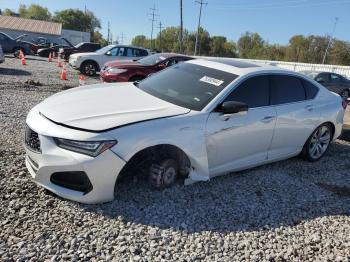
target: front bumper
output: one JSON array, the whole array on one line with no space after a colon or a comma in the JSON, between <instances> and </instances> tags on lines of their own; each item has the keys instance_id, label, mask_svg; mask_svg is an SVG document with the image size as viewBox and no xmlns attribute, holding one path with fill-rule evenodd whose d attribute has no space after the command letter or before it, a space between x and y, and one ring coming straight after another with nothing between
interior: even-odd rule
<instances>
[{"instance_id":1,"label":"front bumper","mask_svg":"<svg viewBox=\"0 0 350 262\"><path fill-rule=\"evenodd\" d=\"M114 195L115 183L120 172L125 165L125 161L123 160L110 150L107 150L95 158L63 149L57 146L54 140L51 136L43 135L36 127L31 118L26 120L28 125L33 131L37 132L40 142L41 154L32 150L26 144L26 166L34 181L45 188L62 197L79 202L90 204L110 201L114 199ZM64 172L68 175L74 173L85 173L91 186L88 190L74 190L68 187L59 185L53 180L53 174Z\"/></svg>"}]
</instances>

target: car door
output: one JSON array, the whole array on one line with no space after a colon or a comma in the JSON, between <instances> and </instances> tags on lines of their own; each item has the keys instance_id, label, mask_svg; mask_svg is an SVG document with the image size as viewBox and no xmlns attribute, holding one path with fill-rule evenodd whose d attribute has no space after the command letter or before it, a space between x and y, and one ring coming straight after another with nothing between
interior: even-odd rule
<instances>
[{"instance_id":1,"label":"car door","mask_svg":"<svg viewBox=\"0 0 350 262\"><path fill-rule=\"evenodd\" d=\"M267 153L272 139L276 118L276 112L273 106L269 106L269 81L268 76L254 76L244 81L228 95L225 101L236 101L245 103L250 107L246 113L237 113L227 117L220 112L213 112L209 115L206 128L206 134L208 161L211 175L214 175L229 171L252 166L263 162L267 160Z\"/></svg>"},{"instance_id":2,"label":"car door","mask_svg":"<svg viewBox=\"0 0 350 262\"><path fill-rule=\"evenodd\" d=\"M107 52L103 55L99 56L100 62L99 60L100 68L102 68L104 64L110 61L117 60L119 57L120 47L113 47ZM124 50L125 49L121 50L123 52Z\"/></svg>"},{"instance_id":3,"label":"car door","mask_svg":"<svg viewBox=\"0 0 350 262\"><path fill-rule=\"evenodd\" d=\"M318 125L320 114L317 103L313 99L319 89L308 82L298 77L291 75L279 74L279 75L270 75L271 100L271 104L276 106L277 119L273 137L270 149L268 153L268 157L270 160L274 160L294 155L299 153L309 136ZM312 89L312 85L314 89L314 91L306 90L306 88ZM307 87L307 83L311 86Z\"/></svg>"},{"instance_id":4,"label":"car door","mask_svg":"<svg viewBox=\"0 0 350 262\"><path fill-rule=\"evenodd\" d=\"M0 33L0 44L2 47L4 53L8 53L12 51L11 39L10 39L5 35Z\"/></svg>"},{"instance_id":5,"label":"car door","mask_svg":"<svg viewBox=\"0 0 350 262\"><path fill-rule=\"evenodd\" d=\"M331 88L330 77L330 73L320 73L315 79L316 81L324 86L328 89L332 91L330 88Z\"/></svg>"}]
</instances>

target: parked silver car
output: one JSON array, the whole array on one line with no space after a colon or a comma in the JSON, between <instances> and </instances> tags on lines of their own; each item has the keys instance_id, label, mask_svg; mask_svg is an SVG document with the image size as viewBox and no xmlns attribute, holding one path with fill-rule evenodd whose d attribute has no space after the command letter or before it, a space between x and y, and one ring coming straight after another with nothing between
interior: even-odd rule
<instances>
[{"instance_id":1,"label":"parked silver car","mask_svg":"<svg viewBox=\"0 0 350 262\"><path fill-rule=\"evenodd\" d=\"M2 48L0 44L0 63L3 63L5 60L4 54Z\"/></svg>"}]
</instances>

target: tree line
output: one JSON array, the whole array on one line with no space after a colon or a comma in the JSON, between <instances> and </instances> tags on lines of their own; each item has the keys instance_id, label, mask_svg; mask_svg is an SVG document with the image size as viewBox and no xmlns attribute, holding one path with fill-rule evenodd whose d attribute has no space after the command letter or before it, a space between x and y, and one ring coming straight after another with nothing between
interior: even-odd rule
<instances>
[{"instance_id":1,"label":"tree line","mask_svg":"<svg viewBox=\"0 0 350 262\"><path fill-rule=\"evenodd\" d=\"M326 36L308 35L310 36L296 35L291 37L287 45L270 44L266 41L257 33L246 32L239 38L237 42L229 41L225 36L212 36L204 29L200 27L199 36L199 55L206 56L228 57L237 58L258 59L278 61L285 61L311 63L322 63L324 55L330 40L330 36ZM160 32L152 45L161 52L180 52L179 38L180 32L180 27L168 27ZM335 39L331 39L325 62L327 64L350 65L350 42ZM196 32L190 32L185 30L183 39L184 47L183 53L193 56L195 44ZM143 35L137 35L132 40L132 44L148 48L151 46L150 39Z\"/></svg>"},{"instance_id":2,"label":"tree line","mask_svg":"<svg viewBox=\"0 0 350 262\"><path fill-rule=\"evenodd\" d=\"M12 10L7 8L3 10L0 10L0 14L3 15L13 16L25 18L62 23L63 28L68 29L86 32L90 32L90 34L92 41L97 42L103 45L107 45L107 40L104 39L102 35L99 31L101 28L101 24L100 20L96 17L92 11L88 10L84 11L77 9L66 9L54 12L53 14L45 7L36 4L32 4L28 6L21 4L17 11Z\"/></svg>"}]
</instances>

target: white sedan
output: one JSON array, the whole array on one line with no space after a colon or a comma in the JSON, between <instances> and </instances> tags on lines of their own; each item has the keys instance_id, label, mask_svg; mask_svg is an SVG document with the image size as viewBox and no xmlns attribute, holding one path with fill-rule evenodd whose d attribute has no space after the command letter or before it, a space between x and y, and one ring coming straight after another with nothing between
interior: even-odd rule
<instances>
[{"instance_id":1,"label":"white sedan","mask_svg":"<svg viewBox=\"0 0 350 262\"><path fill-rule=\"evenodd\" d=\"M139 59L150 54L149 50L144 48L122 45L108 45L94 52L86 53L78 53L70 55L69 60L69 64L74 68L80 70L84 74L90 76L94 75L103 68L105 63L112 61L123 60L130 60Z\"/></svg>"},{"instance_id":2,"label":"white sedan","mask_svg":"<svg viewBox=\"0 0 350 262\"><path fill-rule=\"evenodd\" d=\"M341 134L345 104L339 95L332 93L316 82L300 74L276 68L229 60L192 60L161 71L138 83L101 84L76 88L59 93L45 100L30 111L26 121L27 126L25 135L26 165L35 182L62 197L85 203L105 202L112 200L118 189L118 180L124 176L144 175L154 187L168 187L180 177L184 175L186 184L201 181L207 181L216 176L292 157L301 154L309 161L316 161L324 155L330 143Z\"/></svg>"}]
</instances>

